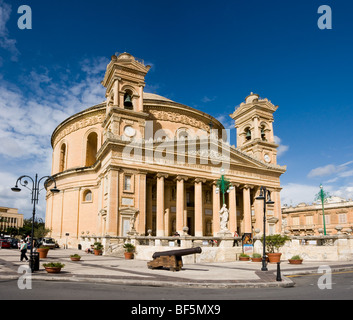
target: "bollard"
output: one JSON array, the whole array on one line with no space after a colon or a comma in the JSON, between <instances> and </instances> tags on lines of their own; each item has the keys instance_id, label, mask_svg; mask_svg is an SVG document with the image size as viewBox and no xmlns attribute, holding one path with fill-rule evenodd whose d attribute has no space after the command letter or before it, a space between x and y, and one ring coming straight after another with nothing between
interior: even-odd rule
<instances>
[{"instance_id":1,"label":"bollard","mask_svg":"<svg viewBox=\"0 0 353 320\"><path fill-rule=\"evenodd\" d=\"M281 276L280 266L280 262L277 262L277 272L276 281L282 281Z\"/></svg>"}]
</instances>

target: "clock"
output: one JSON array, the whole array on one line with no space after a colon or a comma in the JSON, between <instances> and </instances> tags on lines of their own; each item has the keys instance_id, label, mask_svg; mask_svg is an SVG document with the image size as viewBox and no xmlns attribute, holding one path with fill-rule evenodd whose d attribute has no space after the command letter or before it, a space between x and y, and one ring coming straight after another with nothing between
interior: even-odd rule
<instances>
[{"instance_id":1,"label":"clock","mask_svg":"<svg viewBox=\"0 0 353 320\"><path fill-rule=\"evenodd\" d=\"M264 160L268 163L271 161L270 156L267 154L264 155Z\"/></svg>"},{"instance_id":2,"label":"clock","mask_svg":"<svg viewBox=\"0 0 353 320\"><path fill-rule=\"evenodd\" d=\"M134 136L136 132L134 128L130 126L125 126L124 130L124 134L129 137L133 137Z\"/></svg>"}]
</instances>

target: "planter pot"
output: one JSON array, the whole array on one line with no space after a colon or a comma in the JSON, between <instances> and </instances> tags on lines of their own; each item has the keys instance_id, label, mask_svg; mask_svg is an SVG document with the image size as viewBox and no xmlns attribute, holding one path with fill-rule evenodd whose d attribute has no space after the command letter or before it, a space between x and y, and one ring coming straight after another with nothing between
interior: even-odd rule
<instances>
[{"instance_id":1,"label":"planter pot","mask_svg":"<svg viewBox=\"0 0 353 320\"><path fill-rule=\"evenodd\" d=\"M59 273L61 271L61 267L45 267L45 269L47 272L48 273Z\"/></svg>"},{"instance_id":2,"label":"planter pot","mask_svg":"<svg viewBox=\"0 0 353 320\"><path fill-rule=\"evenodd\" d=\"M282 254L283 253L268 253L267 256L268 254L269 263L275 263L280 262L280 258Z\"/></svg>"},{"instance_id":3,"label":"planter pot","mask_svg":"<svg viewBox=\"0 0 353 320\"><path fill-rule=\"evenodd\" d=\"M248 261L251 259L248 257L239 257L239 261Z\"/></svg>"},{"instance_id":4,"label":"planter pot","mask_svg":"<svg viewBox=\"0 0 353 320\"><path fill-rule=\"evenodd\" d=\"M132 252L124 252L125 259L133 259L134 257L134 253Z\"/></svg>"},{"instance_id":5,"label":"planter pot","mask_svg":"<svg viewBox=\"0 0 353 320\"><path fill-rule=\"evenodd\" d=\"M262 258L261 257L259 258L251 258L252 262L262 262Z\"/></svg>"},{"instance_id":6,"label":"planter pot","mask_svg":"<svg viewBox=\"0 0 353 320\"><path fill-rule=\"evenodd\" d=\"M81 258L79 257L70 257L71 261L80 261Z\"/></svg>"},{"instance_id":7,"label":"planter pot","mask_svg":"<svg viewBox=\"0 0 353 320\"><path fill-rule=\"evenodd\" d=\"M292 264L302 264L303 259L288 259L289 263Z\"/></svg>"},{"instance_id":8,"label":"planter pot","mask_svg":"<svg viewBox=\"0 0 353 320\"><path fill-rule=\"evenodd\" d=\"M39 258L46 258L49 250L50 249L38 248L37 251L39 254Z\"/></svg>"},{"instance_id":9,"label":"planter pot","mask_svg":"<svg viewBox=\"0 0 353 320\"><path fill-rule=\"evenodd\" d=\"M97 255L102 255L102 250L98 250L94 249L94 254Z\"/></svg>"}]
</instances>

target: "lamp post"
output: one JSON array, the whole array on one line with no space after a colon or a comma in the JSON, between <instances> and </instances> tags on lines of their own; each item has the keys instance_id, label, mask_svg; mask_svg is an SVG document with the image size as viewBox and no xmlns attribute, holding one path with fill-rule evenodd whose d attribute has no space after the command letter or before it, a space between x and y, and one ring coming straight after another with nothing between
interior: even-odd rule
<instances>
[{"instance_id":1,"label":"lamp post","mask_svg":"<svg viewBox=\"0 0 353 320\"><path fill-rule=\"evenodd\" d=\"M321 200L322 207L323 221L324 235L326 235L326 225L325 220L324 207L324 203L329 196L329 193L324 191L323 188L322 184L320 184L320 191L316 196L316 200Z\"/></svg>"},{"instance_id":2,"label":"lamp post","mask_svg":"<svg viewBox=\"0 0 353 320\"><path fill-rule=\"evenodd\" d=\"M36 210L36 205L38 202L40 191L39 187L42 180L45 179L44 184L45 190L50 179L54 184L54 188L50 189L53 194L61 191L56 187L56 183L55 179L51 176L45 176L39 179L38 178L38 174L36 174L34 180L30 176L24 175L18 178L15 185L11 190L15 192L19 192L22 190L18 186L19 182L23 186L30 190L32 194L31 197L31 203L33 204L32 219L31 241L30 258L30 268L33 273L34 269L33 253L33 249L34 241L33 243L34 232L34 222ZM32 183L32 188L28 187L28 178Z\"/></svg>"},{"instance_id":3,"label":"lamp post","mask_svg":"<svg viewBox=\"0 0 353 320\"><path fill-rule=\"evenodd\" d=\"M224 170L222 167L221 172L221 177L217 180L216 184L217 186L216 190L216 194L218 194L220 192L222 193L223 205L225 204L225 193L229 193L230 191L234 189L234 185L233 187L231 183L224 175Z\"/></svg>"},{"instance_id":4,"label":"lamp post","mask_svg":"<svg viewBox=\"0 0 353 320\"><path fill-rule=\"evenodd\" d=\"M266 187L261 186L260 189L260 195L255 199L258 200L262 200L264 201L263 212L264 210L263 221L263 247L262 266L261 271L268 271L266 263L266 249L265 251L266 243L266 205L269 204L274 204L274 201L271 200L270 195L270 191L266 189Z\"/></svg>"}]
</instances>

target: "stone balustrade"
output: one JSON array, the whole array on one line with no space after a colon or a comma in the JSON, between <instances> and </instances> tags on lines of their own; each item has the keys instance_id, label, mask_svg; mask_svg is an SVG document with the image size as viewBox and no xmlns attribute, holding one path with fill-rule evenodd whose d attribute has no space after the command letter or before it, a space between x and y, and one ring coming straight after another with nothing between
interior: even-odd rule
<instances>
[{"instance_id":1,"label":"stone balustrade","mask_svg":"<svg viewBox=\"0 0 353 320\"><path fill-rule=\"evenodd\" d=\"M122 256L123 252L123 244L127 242L134 244L136 246L135 259L144 260L150 260L154 252L165 251L180 247L181 248L202 247L202 253L183 257L185 263L214 262L226 262L235 261L242 252L242 247L241 238L227 237L197 237L186 235L176 237L174 236L145 236L131 235L129 236L82 236L80 242L82 250L87 249L96 242L101 242L104 247L104 254ZM353 236L340 234L339 235L321 236L292 236L280 250L282 253L282 261L288 259L295 255L299 255L306 261L353 261ZM254 239L254 253L263 253L261 237L257 235Z\"/></svg>"}]
</instances>

